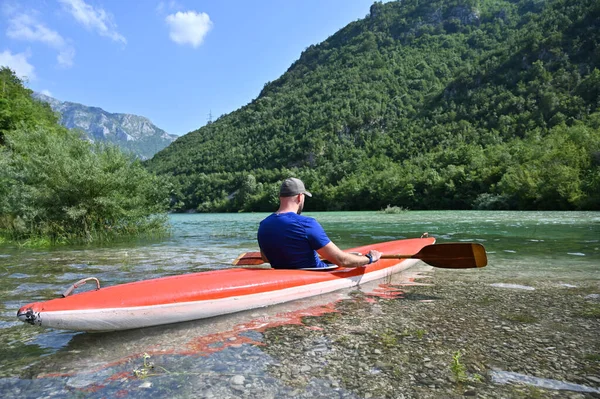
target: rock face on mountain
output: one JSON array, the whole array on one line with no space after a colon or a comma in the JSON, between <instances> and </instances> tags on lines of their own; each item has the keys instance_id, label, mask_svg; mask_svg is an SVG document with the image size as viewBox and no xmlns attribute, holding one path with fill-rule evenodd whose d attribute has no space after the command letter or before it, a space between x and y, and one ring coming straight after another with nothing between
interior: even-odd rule
<instances>
[{"instance_id":1,"label":"rock face on mountain","mask_svg":"<svg viewBox=\"0 0 600 399\"><path fill-rule=\"evenodd\" d=\"M170 134L151 123L149 119L136 115L116 113L110 113L98 107L93 107L71 102L64 102L40 93L34 93L34 97L49 104L54 111L60 113L60 123L70 129L81 129L91 141L105 141L113 143L143 159L151 158L156 153L166 147L178 137Z\"/></svg>"}]
</instances>

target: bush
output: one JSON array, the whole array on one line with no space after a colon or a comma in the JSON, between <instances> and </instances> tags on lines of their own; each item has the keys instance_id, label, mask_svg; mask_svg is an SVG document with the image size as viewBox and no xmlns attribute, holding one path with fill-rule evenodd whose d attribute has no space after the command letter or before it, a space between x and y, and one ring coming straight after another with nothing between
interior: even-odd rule
<instances>
[{"instance_id":1,"label":"bush","mask_svg":"<svg viewBox=\"0 0 600 399\"><path fill-rule=\"evenodd\" d=\"M380 213L391 214L398 214L403 213L408 211L408 208L401 207L397 206L391 206L388 204L385 209L381 209L380 212Z\"/></svg>"}]
</instances>

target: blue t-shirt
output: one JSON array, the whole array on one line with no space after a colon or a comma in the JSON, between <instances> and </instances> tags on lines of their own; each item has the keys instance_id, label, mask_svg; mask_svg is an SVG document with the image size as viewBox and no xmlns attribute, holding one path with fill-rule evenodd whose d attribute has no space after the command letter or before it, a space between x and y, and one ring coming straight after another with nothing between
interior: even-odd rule
<instances>
[{"instance_id":1,"label":"blue t-shirt","mask_svg":"<svg viewBox=\"0 0 600 399\"><path fill-rule=\"evenodd\" d=\"M274 213L263 220L260 224L257 235L259 246L273 268L284 269L327 267L328 265L321 260L316 252L331 241L321 226L315 219L297 214L293 212L279 214Z\"/></svg>"}]
</instances>

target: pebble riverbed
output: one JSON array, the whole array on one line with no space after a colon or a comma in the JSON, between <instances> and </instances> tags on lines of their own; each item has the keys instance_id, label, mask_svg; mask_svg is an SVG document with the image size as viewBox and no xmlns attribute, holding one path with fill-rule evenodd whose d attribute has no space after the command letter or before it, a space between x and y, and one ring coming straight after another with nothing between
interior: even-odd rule
<instances>
[{"instance_id":1,"label":"pebble riverbed","mask_svg":"<svg viewBox=\"0 0 600 399\"><path fill-rule=\"evenodd\" d=\"M444 270L420 265L411 277L398 275L351 290L329 294L253 312L170 326L103 334L79 334L72 338L67 347L22 370L19 377L0 378L0 395L4 398L67 398L74 397L163 398L366 398L600 398L600 282L595 278L565 279L552 275L547 278L513 277L485 270Z\"/></svg>"},{"instance_id":2,"label":"pebble riverbed","mask_svg":"<svg viewBox=\"0 0 600 399\"><path fill-rule=\"evenodd\" d=\"M337 306L338 313L304 319L305 326L283 326L268 330L265 335L265 351L278 360L277 364L269 366L270 374L295 389L295 397L417 398L600 398L600 286L597 280L566 282L552 280L544 281L512 282L474 271L438 270L420 282L429 284L397 287L393 299L367 295L359 291L350 299L340 302ZM309 389L317 381L325 381L326 392L319 393Z\"/></svg>"}]
</instances>

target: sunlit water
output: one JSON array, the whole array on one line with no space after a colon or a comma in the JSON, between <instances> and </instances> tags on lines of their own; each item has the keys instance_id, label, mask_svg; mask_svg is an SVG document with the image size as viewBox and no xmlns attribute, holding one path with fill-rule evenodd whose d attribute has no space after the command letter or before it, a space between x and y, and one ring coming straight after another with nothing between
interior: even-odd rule
<instances>
[{"instance_id":1,"label":"sunlit water","mask_svg":"<svg viewBox=\"0 0 600 399\"><path fill-rule=\"evenodd\" d=\"M171 215L172 235L166 239L99 246L72 247L47 250L29 250L0 246L0 397L67 397L75 394L96 397L166 395L199 393L207 397L234 396L242 375L246 391L256 389L257 394L289 395L289 389L268 375L267 367L278 362L260 350L263 329L283 323L297 323L303 315L332 311L334 302L345 297L349 291L344 291L283 305L201 321L131 331L102 334L75 333L37 328L18 322L15 316L18 308L27 303L56 297L71 284L84 277L95 276L106 286L143 279L228 267L240 253L257 249L256 228L266 214ZM489 266L481 272L494 274L498 284L513 283L528 287L541 279L575 284L579 281L600 278L600 212L497 212L442 211L387 214L370 212L306 213L319 220L333 241L343 248L390 240L418 237L426 231L440 242L480 242L488 252ZM133 370L143 368L143 353L148 353L154 362L169 370L147 379L130 378ZM316 381L302 393L314 397L331 395L328 385ZM414 275L395 276L397 284L412 282ZM378 293L380 282L361 288L367 292ZM335 396L354 397L337 389Z\"/></svg>"}]
</instances>

